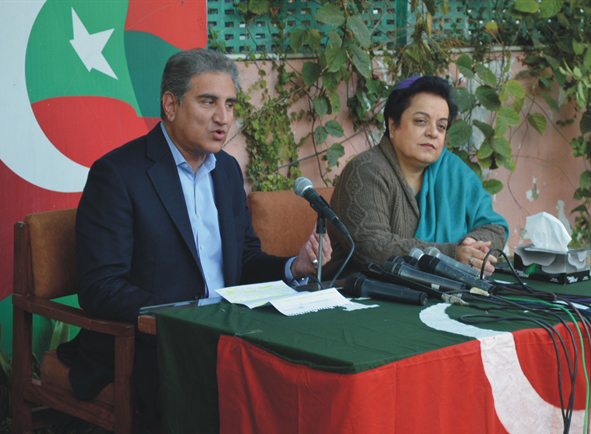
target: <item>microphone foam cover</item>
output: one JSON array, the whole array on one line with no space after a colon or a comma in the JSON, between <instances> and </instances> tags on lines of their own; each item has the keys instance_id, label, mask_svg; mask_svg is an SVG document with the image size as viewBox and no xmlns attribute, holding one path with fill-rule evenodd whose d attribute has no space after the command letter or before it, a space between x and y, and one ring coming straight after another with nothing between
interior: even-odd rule
<instances>
[{"instance_id":1,"label":"microphone foam cover","mask_svg":"<svg viewBox=\"0 0 591 434\"><path fill-rule=\"evenodd\" d=\"M361 286L367 277L361 273L352 273L346 280L343 288L343 292L353 297L362 297L361 290Z\"/></svg>"},{"instance_id":2,"label":"microphone foam cover","mask_svg":"<svg viewBox=\"0 0 591 434\"><path fill-rule=\"evenodd\" d=\"M304 177L298 177L294 182L293 189L296 195L302 197L304 192L307 188L313 187L312 183L308 178Z\"/></svg>"}]
</instances>

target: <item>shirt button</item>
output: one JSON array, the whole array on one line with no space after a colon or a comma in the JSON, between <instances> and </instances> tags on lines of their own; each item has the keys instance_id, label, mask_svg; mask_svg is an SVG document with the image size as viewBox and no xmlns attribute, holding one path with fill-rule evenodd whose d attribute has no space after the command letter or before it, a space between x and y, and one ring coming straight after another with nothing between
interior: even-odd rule
<instances>
[{"instance_id":1,"label":"shirt button","mask_svg":"<svg viewBox=\"0 0 591 434\"><path fill-rule=\"evenodd\" d=\"M203 250L204 250L204 245L200 245L200 249Z\"/></svg>"}]
</instances>

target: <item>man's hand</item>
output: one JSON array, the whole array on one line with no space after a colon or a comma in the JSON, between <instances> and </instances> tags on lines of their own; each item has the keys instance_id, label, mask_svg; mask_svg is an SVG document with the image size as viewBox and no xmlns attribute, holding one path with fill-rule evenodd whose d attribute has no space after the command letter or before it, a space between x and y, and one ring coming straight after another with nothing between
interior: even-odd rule
<instances>
[{"instance_id":1,"label":"man's hand","mask_svg":"<svg viewBox=\"0 0 591 434\"><path fill-rule=\"evenodd\" d=\"M292 264L291 269L293 276L308 274L314 275L316 272L318 260L319 242L319 237L314 230L306 242L302 247L297 257ZM331 259L332 249L329 237L326 233L323 237L322 256L322 265L324 265Z\"/></svg>"},{"instance_id":2,"label":"man's hand","mask_svg":"<svg viewBox=\"0 0 591 434\"><path fill-rule=\"evenodd\" d=\"M456 254L456 259L461 262L471 266L479 270L481 270L484 258L490 249L491 241L477 241L471 237L467 237L463 240L461 245L457 247ZM484 271L485 275L490 275L494 272L495 268L493 264L497 263L497 258L495 256L489 255Z\"/></svg>"}]
</instances>

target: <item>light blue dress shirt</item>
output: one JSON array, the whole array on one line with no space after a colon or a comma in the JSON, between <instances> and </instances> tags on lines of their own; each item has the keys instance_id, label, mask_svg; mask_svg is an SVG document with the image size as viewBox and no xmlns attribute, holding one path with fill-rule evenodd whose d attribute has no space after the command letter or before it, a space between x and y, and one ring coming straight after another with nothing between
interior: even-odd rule
<instances>
[{"instance_id":1,"label":"light blue dress shirt","mask_svg":"<svg viewBox=\"0 0 591 434\"><path fill-rule=\"evenodd\" d=\"M162 122L161 128L173 156L181 183L193 234L205 282L205 298L219 298L215 290L225 287L223 272L223 263L222 244L219 225L218 211L214 200L214 188L211 171L215 169L216 159L214 154L209 154L195 174L192 169L178 149L171 140ZM291 265L295 257L288 259L285 268L285 275L288 282L292 281Z\"/></svg>"}]
</instances>

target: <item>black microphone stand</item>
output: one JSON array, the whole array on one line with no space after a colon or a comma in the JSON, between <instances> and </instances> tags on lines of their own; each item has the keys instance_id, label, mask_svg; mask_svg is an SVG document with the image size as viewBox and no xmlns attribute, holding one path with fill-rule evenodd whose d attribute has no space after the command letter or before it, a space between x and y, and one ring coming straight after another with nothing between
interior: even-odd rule
<instances>
[{"instance_id":1,"label":"black microphone stand","mask_svg":"<svg viewBox=\"0 0 591 434\"><path fill-rule=\"evenodd\" d=\"M326 232L326 219L319 214L317 218L316 232L319 236L319 247L318 256L317 261L318 259L317 275L318 283L321 289L323 288L321 277L322 273L322 267L323 245L323 236Z\"/></svg>"}]
</instances>

